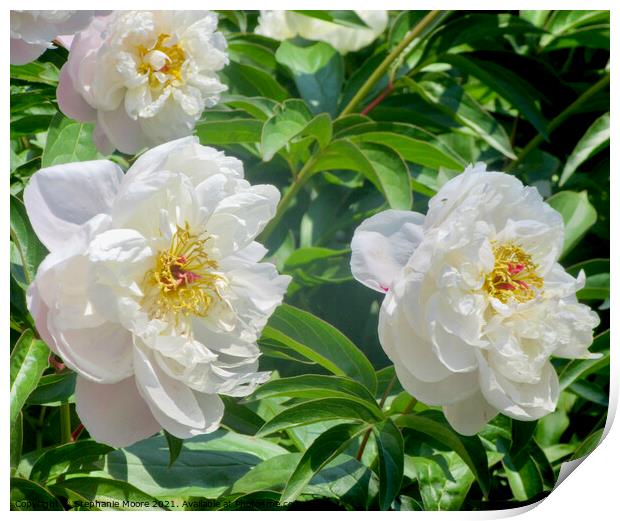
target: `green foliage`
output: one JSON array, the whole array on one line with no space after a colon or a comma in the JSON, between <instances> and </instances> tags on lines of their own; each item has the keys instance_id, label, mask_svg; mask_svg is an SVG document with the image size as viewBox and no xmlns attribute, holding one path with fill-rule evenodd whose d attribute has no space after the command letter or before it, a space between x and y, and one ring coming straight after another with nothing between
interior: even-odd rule
<instances>
[{"instance_id":1,"label":"green foliage","mask_svg":"<svg viewBox=\"0 0 620 521\"><path fill-rule=\"evenodd\" d=\"M10 376L11 502L13 509L83 510L112 509L165 510L274 508L278 509L469 510L514 507L540 499L552 491L562 463L588 455L601 440L607 412L610 370L609 11L390 12L388 27L370 46L343 56L327 43L296 38L280 42L255 34L257 12L218 10L231 61L220 74L228 88L216 106L203 111L193 133L204 143L242 159L249 182L275 184L283 195L276 215L258 239L269 248L268 259L294 278L283 303L273 314L259 339L261 369L272 371L271 379L245 398L221 396L226 408L220 430L181 441L165 431L121 450L95 442L81 427L75 408L75 377L39 338L26 305L26 292L47 252L32 229L23 202L23 191L33 173L42 167L101 158L92 141L93 125L74 121L59 112L55 94L66 51L51 48L38 61L11 68L10 146L11 334ZM477 436L462 436L452 429L439 409L418 403L401 387L377 337L377 319L382 297L352 280L349 263L352 233L362 220L388 208L426 212L428 199L469 164L483 160L490 170L507 171L538 191L565 221L563 264L574 277L583 269L587 280L577 296L601 316L589 359L553 359L561 393L556 411L534 422L519 422L498 414ZM296 13L347 28L366 27L353 11L313 11ZM108 158L126 167L136 159L116 152Z\"/></svg>"}]
</instances>

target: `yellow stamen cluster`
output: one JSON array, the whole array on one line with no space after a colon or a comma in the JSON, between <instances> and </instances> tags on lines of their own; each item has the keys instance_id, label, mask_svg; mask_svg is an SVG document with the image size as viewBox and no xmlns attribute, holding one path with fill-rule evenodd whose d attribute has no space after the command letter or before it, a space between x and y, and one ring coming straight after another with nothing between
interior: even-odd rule
<instances>
[{"instance_id":1,"label":"yellow stamen cluster","mask_svg":"<svg viewBox=\"0 0 620 521\"><path fill-rule=\"evenodd\" d=\"M220 298L216 282L222 280L222 276L214 272L219 265L205 253L205 245L208 239L191 233L187 224L183 227L179 227L172 238L170 248L158 254L155 267L147 272L144 279L144 299L143 304L150 312L151 318L174 319L177 323L181 317L193 315L203 317L207 315L213 303Z\"/></svg>"},{"instance_id":2,"label":"yellow stamen cluster","mask_svg":"<svg viewBox=\"0 0 620 521\"><path fill-rule=\"evenodd\" d=\"M159 36L154 46L148 49L141 44L138 48L138 52L141 59L141 63L138 68L139 74L148 74L150 87L154 89L158 88L162 88L170 84L174 80L169 79L162 83L155 73L159 72L168 75L172 76L175 80L182 81L182 67L185 60L185 52L179 43L172 45L165 45L165 42L171 38L170 35L164 33ZM168 58L164 66L158 70L154 70L152 64L145 59L146 55L153 51L159 51L165 54Z\"/></svg>"},{"instance_id":3,"label":"yellow stamen cluster","mask_svg":"<svg viewBox=\"0 0 620 521\"><path fill-rule=\"evenodd\" d=\"M512 243L494 245L493 250L495 261L493 270L486 276L483 288L489 296L496 298L504 303L512 299L522 303L534 298L543 286L543 278L537 275L538 266L533 262L531 256L520 247Z\"/></svg>"}]
</instances>

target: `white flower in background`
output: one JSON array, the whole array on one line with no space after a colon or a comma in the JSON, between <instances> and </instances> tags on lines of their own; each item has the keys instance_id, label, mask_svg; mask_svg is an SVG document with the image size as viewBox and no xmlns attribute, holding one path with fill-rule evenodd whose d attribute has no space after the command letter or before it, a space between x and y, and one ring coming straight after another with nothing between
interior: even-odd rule
<instances>
[{"instance_id":1,"label":"white flower in background","mask_svg":"<svg viewBox=\"0 0 620 521\"><path fill-rule=\"evenodd\" d=\"M358 28L348 27L285 10L261 11L258 24L255 33L280 41L300 36L308 40L321 41L328 43L342 54L359 50L373 42L387 27L388 19L388 11L376 10L366 10L354 11L366 24L368 28Z\"/></svg>"},{"instance_id":2,"label":"white flower in background","mask_svg":"<svg viewBox=\"0 0 620 521\"><path fill-rule=\"evenodd\" d=\"M22 65L37 59L47 49L52 47L52 40L62 35L71 35L85 28L94 16L94 11L33 10L27 11L11 10L10 15L10 28L11 46L10 63L14 65Z\"/></svg>"},{"instance_id":3,"label":"white flower in background","mask_svg":"<svg viewBox=\"0 0 620 521\"><path fill-rule=\"evenodd\" d=\"M151 146L191 134L197 121L205 108L215 105L226 86L220 82L217 74L228 62L225 39L217 29L217 14L207 11L116 11L107 16L95 18L91 24L73 40L68 60L61 71L57 95L60 108L68 116L76 120L96 122L94 140L100 152L109 153L115 148L122 152L132 154L147 146Z\"/></svg>"},{"instance_id":4,"label":"white flower in background","mask_svg":"<svg viewBox=\"0 0 620 521\"><path fill-rule=\"evenodd\" d=\"M49 251L28 291L28 305L41 336L72 370L78 373L76 392L77 412L93 439L115 446L125 446L165 429L181 439L216 430L223 413L223 404L218 395L248 396L269 374L257 371L260 352L256 343L269 316L281 302L291 277L279 275L272 264L259 262L267 250L254 239L274 215L280 192L272 185L250 185L243 177L242 163L189 137L162 145L143 154L124 175L115 163L103 160L53 166L36 172L25 190L24 200L33 229Z\"/></svg>"},{"instance_id":5,"label":"white flower in background","mask_svg":"<svg viewBox=\"0 0 620 521\"><path fill-rule=\"evenodd\" d=\"M448 420L457 431L469 435L476 433L499 412L519 420L535 420L555 410L559 392L557 375L549 360L551 356L570 358L596 357L587 350L592 341L592 329L599 324L599 317L586 306L578 303L574 293L584 285L583 271L575 280L556 262L562 250L564 230L561 215L544 202L535 188L525 187L513 176L498 172L487 172L484 164L478 163L444 185L430 201L427 215L405 211L388 210L371 217L359 226L352 241L352 272L359 281L371 288L386 293L379 315L379 336L382 347L393 362L400 382L409 393L428 405L441 405Z\"/></svg>"}]
</instances>

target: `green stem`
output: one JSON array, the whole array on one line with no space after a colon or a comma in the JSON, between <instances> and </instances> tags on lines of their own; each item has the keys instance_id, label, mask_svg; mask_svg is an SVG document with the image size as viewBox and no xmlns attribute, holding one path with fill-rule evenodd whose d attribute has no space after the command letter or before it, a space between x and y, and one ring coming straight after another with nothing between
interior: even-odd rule
<instances>
[{"instance_id":1,"label":"green stem","mask_svg":"<svg viewBox=\"0 0 620 521\"><path fill-rule=\"evenodd\" d=\"M281 220L284 214L299 191L310 177L312 176L311 170L319 156L316 154L310 158L299 172L295 179L289 188L284 194L277 207L276 214L272 220L270 221L261 234L259 240L263 243L266 241L277 226Z\"/></svg>"},{"instance_id":2,"label":"green stem","mask_svg":"<svg viewBox=\"0 0 620 521\"><path fill-rule=\"evenodd\" d=\"M403 39L389 54L370 76L343 110L339 117L347 115L353 112L372 88L383 76L390 66L411 43L417 37L440 15L442 11L434 10L427 14Z\"/></svg>"},{"instance_id":3,"label":"green stem","mask_svg":"<svg viewBox=\"0 0 620 521\"><path fill-rule=\"evenodd\" d=\"M595 94L607 86L610 81L610 76L607 74L588 89L563 111L550 122L548 126L548 133L550 134L572 114L576 110ZM522 163L526 156L543 142L544 138L542 134L538 134L523 148L517 158L508 165L507 170L510 171L514 170L518 165Z\"/></svg>"},{"instance_id":4,"label":"green stem","mask_svg":"<svg viewBox=\"0 0 620 521\"><path fill-rule=\"evenodd\" d=\"M46 411L46 407L42 405L39 415L38 419L36 423L36 449L41 449L43 446L43 432L44 422Z\"/></svg>"},{"instance_id":5,"label":"green stem","mask_svg":"<svg viewBox=\"0 0 620 521\"><path fill-rule=\"evenodd\" d=\"M60 416L61 438L61 444L69 443L72 441L71 418L70 403L60 405Z\"/></svg>"},{"instance_id":6,"label":"green stem","mask_svg":"<svg viewBox=\"0 0 620 521\"><path fill-rule=\"evenodd\" d=\"M370 435L372 431L372 427L369 427L366 431L363 438L358 451L356 458L360 462L369 439ZM396 375L394 375L386 387L379 403L379 407L382 409L388 396L396 381Z\"/></svg>"},{"instance_id":7,"label":"green stem","mask_svg":"<svg viewBox=\"0 0 620 521\"><path fill-rule=\"evenodd\" d=\"M415 406L418 402L418 401L416 398L412 397L410 401L403 411L402 414L405 415L411 412Z\"/></svg>"}]
</instances>

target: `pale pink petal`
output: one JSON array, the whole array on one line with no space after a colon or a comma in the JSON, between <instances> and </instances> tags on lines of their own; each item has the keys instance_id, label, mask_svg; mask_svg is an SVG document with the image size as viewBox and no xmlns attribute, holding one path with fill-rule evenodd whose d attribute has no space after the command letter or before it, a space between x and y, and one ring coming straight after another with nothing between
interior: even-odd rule
<instances>
[{"instance_id":1,"label":"pale pink petal","mask_svg":"<svg viewBox=\"0 0 620 521\"><path fill-rule=\"evenodd\" d=\"M59 83L57 89L57 99L60 109L67 117L84 122L91 122L96 120L96 110L87 103L80 94L75 89L73 85L73 81L70 75L68 64L64 64L60 72Z\"/></svg>"},{"instance_id":2,"label":"pale pink petal","mask_svg":"<svg viewBox=\"0 0 620 521\"><path fill-rule=\"evenodd\" d=\"M35 60L44 53L48 46L41 44L31 44L19 39L10 38L10 63L13 65L23 65Z\"/></svg>"}]
</instances>

